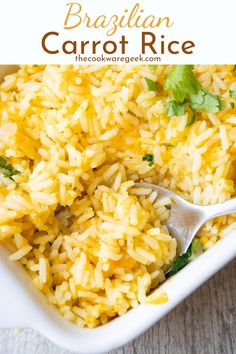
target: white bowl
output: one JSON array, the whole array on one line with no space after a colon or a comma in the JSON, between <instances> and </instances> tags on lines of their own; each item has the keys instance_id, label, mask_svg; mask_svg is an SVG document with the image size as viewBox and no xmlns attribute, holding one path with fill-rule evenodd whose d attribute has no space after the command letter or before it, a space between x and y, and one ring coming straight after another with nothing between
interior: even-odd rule
<instances>
[{"instance_id":1,"label":"white bowl","mask_svg":"<svg viewBox=\"0 0 236 354\"><path fill-rule=\"evenodd\" d=\"M9 261L7 251L0 245L0 277L1 281L0 302L0 327L4 328L9 327L30 327L38 331L60 346L66 349L74 352L91 354L104 353L128 343L158 321L179 303L227 263L236 256L236 230L229 235L192 262L177 274L162 285L161 288L167 292L169 297L169 301L159 305L140 305L136 308L131 310L126 314L113 320L107 324L94 329L82 329L66 321L53 306L47 304L47 300L33 285L28 275L19 264ZM7 73L11 72L16 67L0 66L0 79Z\"/></svg>"}]
</instances>

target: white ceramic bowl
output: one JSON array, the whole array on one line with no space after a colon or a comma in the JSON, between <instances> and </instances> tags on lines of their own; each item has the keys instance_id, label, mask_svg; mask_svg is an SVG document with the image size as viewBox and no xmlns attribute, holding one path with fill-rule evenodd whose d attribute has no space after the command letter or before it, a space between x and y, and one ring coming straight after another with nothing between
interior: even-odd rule
<instances>
[{"instance_id":1,"label":"white ceramic bowl","mask_svg":"<svg viewBox=\"0 0 236 354\"><path fill-rule=\"evenodd\" d=\"M227 263L236 256L236 230L224 239L218 242L216 245L192 262L172 278L165 282L161 287L168 293L169 301L163 304L157 305L141 305L122 316L113 320L107 324L95 329L82 329L66 321L58 312L54 307L47 304L46 299L38 290L34 288L28 275L18 264L9 261L7 251L0 245L0 277L1 281L0 302L0 327L4 328L9 327L30 327L38 331L60 346L66 349L74 352L91 354L104 353L128 343L158 321L179 303ZM0 78L7 73L11 72L15 68L7 66L0 66Z\"/></svg>"}]
</instances>

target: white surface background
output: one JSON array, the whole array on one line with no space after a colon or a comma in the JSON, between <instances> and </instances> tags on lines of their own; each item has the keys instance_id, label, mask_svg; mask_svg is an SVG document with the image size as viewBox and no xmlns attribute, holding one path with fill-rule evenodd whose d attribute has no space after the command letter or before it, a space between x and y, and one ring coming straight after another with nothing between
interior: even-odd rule
<instances>
[{"instance_id":1,"label":"white surface background","mask_svg":"<svg viewBox=\"0 0 236 354\"><path fill-rule=\"evenodd\" d=\"M210 354L236 354L236 308L235 304L236 292L236 260L234 260L163 319L156 325L143 335L130 344L121 349L112 352L112 354ZM70 354L70 352L63 350L35 332L31 330L25 330L20 333L16 334L14 330L2 329L0 332L0 354Z\"/></svg>"},{"instance_id":2,"label":"white surface background","mask_svg":"<svg viewBox=\"0 0 236 354\"><path fill-rule=\"evenodd\" d=\"M74 1L56 0L40 0L36 1L28 0L17 0L5 1L1 0L0 5L0 42L1 50L0 63L4 64L29 63L35 64L40 63L75 63L74 59L75 55L48 55L41 49L41 40L43 35L50 31L60 31L60 39L54 41L55 45L64 40L98 40L119 39L123 33L129 41L129 55L136 55L140 53L140 33L143 29L123 30L119 31L114 37L107 37L103 29L94 30L81 27L71 30L62 30L66 14L66 3ZM161 27L153 32L159 35L163 34L170 40L193 40L197 46L194 55L164 55L161 63L191 63L224 64L236 62L236 53L234 45L235 39L235 22L236 0L216 0L212 1L198 0L193 1L185 0L148 0L140 1L140 5L144 7L146 15L153 14L157 17L170 17L175 23L173 27L168 29ZM96 7L94 0L77 0L82 4L84 11L89 13L92 18L102 14L111 15L115 13L123 14L124 9L133 7L139 0L96 0Z\"/></svg>"}]
</instances>

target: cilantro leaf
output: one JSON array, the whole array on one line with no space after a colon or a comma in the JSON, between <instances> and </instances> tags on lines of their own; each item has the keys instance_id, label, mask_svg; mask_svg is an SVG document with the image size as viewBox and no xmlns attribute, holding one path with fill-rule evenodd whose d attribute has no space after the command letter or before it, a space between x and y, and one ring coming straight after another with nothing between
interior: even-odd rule
<instances>
[{"instance_id":1,"label":"cilantro leaf","mask_svg":"<svg viewBox=\"0 0 236 354\"><path fill-rule=\"evenodd\" d=\"M187 251L187 252L178 257L172 267L170 272L167 274L170 276L174 275L187 265L191 256L193 256L197 251L199 245L199 241L196 239L194 239Z\"/></svg>"},{"instance_id":2,"label":"cilantro leaf","mask_svg":"<svg viewBox=\"0 0 236 354\"><path fill-rule=\"evenodd\" d=\"M164 85L164 89L171 92L176 102L181 103L183 103L190 95L195 94L201 89L201 86L198 80L195 76L193 72L194 65L176 65L175 67L168 76L165 81Z\"/></svg>"},{"instance_id":3,"label":"cilantro leaf","mask_svg":"<svg viewBox=\"0 0 236 354\"><path fill-rule=\"evenodd\" d=\"M236 90L230 90L230 97L234 99L236 99Z\"/></svg>"},{"instance_id":4,"label":"cilantro leaf","mask_svg":"<svg viewBox=\"0 0 236 354\"><path fill-rule=\"evenodd\" d=\"M5 177L10 179L13 180L13 176L16 175L18 175L20 172L15 169L14 169L12 165L7 163L6 159L0 156L0 174L1 172L4 176Z\"/></svg>"},{"instance_id":5,"label":"cilantro leaf","mask_svg":"<svg viewBox=\"0 0 236 354\"><path fill-rule=\"evenodd\" d=\"M197 251L199 244L199 240L198 239L194 239L192 242L191 247L191 252L192 254L190 255L194 255Z\"/></svg>"},{"instance_id":6,"label":"cilantro leaf","mask_svg":"<svg viewBox=\"0 0 236 354\"><path fill-rule=\"evenodd\" d=\"M175 262L173 266L172 267L171 271L168 273L170 277L171 276L174 275L187 265L188 261L191 256L191 244L190 246L187 251L187 252L178 257Z\"/></svg>"},{"instance_id":7,"label":"cilantro leaf","mask_svg":"<svg viewBox=\"0 0 236 354\"><path fill-rule=\"evenodd\" d=\"M154 155L152 154L145 154L143 157L143 161L147 161L149 166L151 167L153 165L154 161Z\"/></svg>"},{"instance_id":8,"label":"cilantro leaf","mask_svg":"<svg viewBox=\"0 0 236 354\"><path fill-rule=\"evenodd\" d=\"M168 117L177 116L182 116L185 112L185 104L183 103L179 103L175 101L169 101L166 106L167 108L167 115Z\"/></svg>"},{"instance_id":9,"label":"cilantro leaf","mask_svg":"<svg viewBox=\"0 0 236 354\"><path fill-rule=\"evenodd\" d=\"M175 145L168 143L163 143L164 146L173 148L174 146L175 148Z\"/></svg>"},{"instance_id":10,"label":"cilantro leaf","mask_svg":"<svg viewBox=\"0 0 236 354\"><path fill-rule=\"evenodd\" d=\"M198 80L195 76L193 72L193 65L176 65L175 67L166 79L164 85L164 89L172 93L172 99L167 104L168 111L167 115L170 117L174 115L178 116L182 115L185 111L184 104L189 104L190 108L194 110L200 112L204 112L215 113L225 108L225 106L221 100L220 96L209 93L207 89L203 88ZM195 119L192 117L190 121L187 124L187 126L192 125Z\"/></svg>"},{"instance_id":11,"label":"cilantro leaf","mask_svg":"<svg viewBox=\"0 0 236 354\"><path fill-rule=\"evenodd\" d=\"M209 93L207 89L202 89L196 94L191 95L190 98L190 107L194 110L198 111L199 112L205 112L214 113L218 112L222 109L224 108L224 107L219 96L212 94Z\"/></svg>"},{"instance_id":12,"label":"cilantro leaf","mask_svg":"<svg viewBox=\"0 0 236 354\"><path fill-rule=\"evenodd\" d=\"M155 64L149 64L149 66L148 64L149 68L153 70L156 69L157 65Z\"/></svg>"},{"instance_id":13,"label":"cilantro leaf","mask_svg":"<svg viewBox=\"0 0 236 354\"><path fill-rule=\"evenodd\" d=\"M195 121L196 120L196 116L193 112L192 114L188 119L186 126L187 127L191 126Z\"/></svg>"},{"instance_id":14,"label":"cilantro leaf","mask_svg":"<svg viewBox=\"0 0 236 354\"><path fill-rule=\"evenodd\" d=\"M147 82L148 89L149 91L153 91L155 92L157 91L157 87L156 83L152 80L148 78L145 78L146 84Z\"/></svg>"}]
</instances>

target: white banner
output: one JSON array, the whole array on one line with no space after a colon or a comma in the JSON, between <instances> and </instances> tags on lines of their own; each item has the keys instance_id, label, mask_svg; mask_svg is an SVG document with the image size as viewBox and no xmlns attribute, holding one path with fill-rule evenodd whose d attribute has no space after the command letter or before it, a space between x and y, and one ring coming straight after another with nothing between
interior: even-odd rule
<instances>
[{"instance_id":1,"label":"white banner","mask_svg":"<svg viewBox=\"0 0 236 354\"><path fill-rule=\"evenodd\" d=\"M114 63L123 64L127 63L134 64L167 64L171 63L208 64L231 64L236 62L235 37L235 22L236 0L191 0L147 0L143 1L125 0L83 0L79 1L51 0L13 0L0 2L0 43L1 47L0 64L39 64L43 63L78 64L110 64Z\"/></svg>"}]
</instances>

